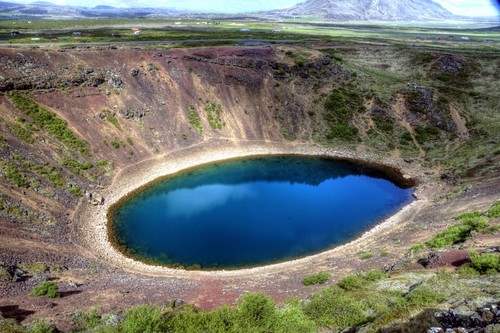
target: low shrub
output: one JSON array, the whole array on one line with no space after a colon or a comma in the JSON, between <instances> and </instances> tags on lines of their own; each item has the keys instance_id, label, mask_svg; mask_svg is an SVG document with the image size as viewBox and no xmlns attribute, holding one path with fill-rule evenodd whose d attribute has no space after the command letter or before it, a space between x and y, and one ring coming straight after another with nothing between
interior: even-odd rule
<instances>
[{"instance_id":1,"label":"low shrub","mask_svg":"<svg viewBox=\"0 0 500 333\"><path fill-rule=\"evenodd\" d=\"M192 105L188 109L187 114L188 120L193 129L194 129L201 135L203 132L203 127L200 116L196 110Z\"/></svg>"},{"instance_id":2,"label":"low shrub","mask_svg":"<svg viewBox=\"0 0 500 333\"><path fill-rule=\"evenodd\" d=\"M444 299L443 295L442 295L431 288L426 286L419 286L410 292L407 297L408 302L410 306L417 308L422 308L430 306L438 303L443 301Z\"/></svg>"},{"instance_id":3,"label":"low shrub","mask_svg":"<svg viewBox=\"0 0 500 333\"><path fill-rule=\"evenodd\" d=\"M89 147L88 143L75 135L67 125L66 121L65 121L52 112L43 107L39 106L37 103L27 96L18 92L12 92L9 96L14 105L32 119L33 124L43 129L62 143L69 148L76 150L84 154L88 153Z\"/></svg>"},{"instance_id":4,"label":"low shrub","mask_svg":"<svg viewBox=\"0 0 500 333\"><path fill-rule=\"evenodd\" d=\"M161 311L158 307L147 305L135 307L127 311L123 320L121 324L121 331L124 333L154 333L166 331L162 328L164 324L163 316Z\"/></svg>"},{"instance_id":5,"label":"low shrub","mask_svg":"<svg viewBox=\"0 0 500 333\"><path fill-rule=\"evenodd\" d=\"M39 284L33 288L31 294L34 296L41 297L45 296L49 298L55 298L59 297L59 290L57 284L53 282L49 281L44 281Z\"/></svg>"},{"instance_id":6,"label":"low shrub","mask_svg":"<svg viewBox=\"0 0 500 333\"><path fill-rule=\"evenodd\" d=\"M321 272L307 276L303 279L303 284L306 286L321 284L325 283L331 278L331 274L328 272Z\"/></svg>"},{"instance_id":7,"label":"low shrub","mask_svg":"<svg viewBox=\"0 0 500 333\"><path fill-rule=\"evenodd\" d=\"M500 272L500 254L496 253L489 253L479 254L473 251L470 255L471 263L471 267L477 271L482 274L487 273L493 273Z\"/></svg>"},{"instance_id":8,"label":"low shrub","mask_svg":"<svg viewBox=\"0 0 500 333\"><path fill-rule=\"evenodd\" d=\"M363 252L358 253L358 257L362 260L366 260L371 258L373 257L373 253L370 251L361 251Z\"/></svg>"},{"instance_id":9,"label":"low shrub","mask_svg":"<svg viewBox=\"0 0 500 333\"><path fill-rule=\"evenodd\" d=\"M437 249L442 248L456 244L461 243L470 238L473 231L479 231L484 229L488 226L487 219L479 213L474 212L472 213L466 213L459 216L456 219L462 222L457 225L450 226L445 230L439 233L430 240L426 242L427 246L433 249Z\"/></svg>"},{"instance_id":10,"label":"low shrub","mask_svg":"<svg viewBox=\"0 0 500 333\"><path fill-rule=\"evenodd\" d=\"M56 333L57 331L55 326L45 321L42 321L38 320L29 325L28 330L29 333Z\"/></svg>"},{"instance_id":11,"label":"low shrub","mask_svg":"<svg viewBox=\"0 0 500 333\"><path fill-rule=\"evenodd\" d=\"M327 288L312 296L311 301L304 306L304 313L322 327L326 327L339 331L352 326L361 324L367 321L368 317L366 304L363 299L344 291L336 286Z\"/></svg>"},{"instance_id":12,"label":"low shrub","mask_svg":"<svg viewBox=\"0 0 500 333\"><path fill-rule=\"evenodd\" d=\"M221 117L222 115L222 106L219 104L212 102L208 102L205 106L205 110L209 124L213 129L222 129L224 125Z\"/></svg>"},{"instance_id":13,"label":"low shrub","mask_svg":"<svg viewBox=\"0 0 500 333\"><path fill-rule=\"evenodd\" d=\"M490 218L499 218L500 216L500 201L499 201L495 203L491 206L491 208L487 211L486 215Z\"/></svg>"},{"instance_id":14,"label":"low shrub","mask_svg":"<svg viewBox=\"0 0 500 333\"><path fill-rule=\"evenodd\" d=\"M102 324L102 318L100 314L97 309L93 309L89 311L81 311L73 314L72 319L73 325L77 331L88 330L96 328Z\"/></svg>"}]
</instances>

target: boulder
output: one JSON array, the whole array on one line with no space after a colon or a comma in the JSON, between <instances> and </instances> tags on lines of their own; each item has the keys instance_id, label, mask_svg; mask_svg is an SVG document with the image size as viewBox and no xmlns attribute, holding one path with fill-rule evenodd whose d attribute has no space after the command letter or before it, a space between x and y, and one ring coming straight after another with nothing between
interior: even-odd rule
<instances>
[{"instance_id":1,"label":"boulder","mask_svg":"<svg viewBox=\"0 0 500 333\"><path fill-rule=\"evenodd\" d=\"M418 263L427 268L431 269L446 266L451 266L458 267L470 261L468 251L462 250L448 250L450 251L438 252L430 252L427 257L419 259Z\"/></svg>"}]
</instances>

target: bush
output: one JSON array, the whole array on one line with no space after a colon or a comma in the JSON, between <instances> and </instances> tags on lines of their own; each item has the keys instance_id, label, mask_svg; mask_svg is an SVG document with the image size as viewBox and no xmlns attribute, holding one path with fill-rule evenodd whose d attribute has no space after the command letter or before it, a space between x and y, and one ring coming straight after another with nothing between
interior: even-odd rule
<instances>
[{"instance_id":1,"label":"bush","mask_svg":"<svg viewBox=\"0 0 500 333\"><path fill-rule=\"evenodd\" d=\"M188 114L187 114L190 125L201 135L203 132L203 127L200 116L193 106L188 107Z\"/></svg>"},{"instance_id":2,"label":"bush","mask_svg":"<svg viewBox=\"0 0 500 333\"><path fill-rule=\"evenodd\" d=\"M92 163L88 162L81 162L77 160L71 159L65 159L63 162L63 166L64 166L69 169L73 173L77 175L79 175L83 172L93 168L94 167Z\"/></svg>"},{"instance_id":3,"label":"bush","mask_svg":"<svg viewBox=\"0 0 500 333\"><path fill-rule=\"evenodd\" d=\"M27 177L23 173L19 171L19 169L14 163L10 162L5 162L1 164L0 165L1 169L5 177L12 183L18 187L23 188L27 188L31 185Z\"/></svg>"},{"instance_id":4,"label":"bush","mask_svg":"<svg viewBox=\"0 0 500 333\"><path fill-rule=\"evenodd\" d=\"M258 331L272 331L277 320L277 312L273 301L268 297L262 294L256 293L248 293L243 296L239 302L237 310L238 321L240 327L243 331L252 329Z\"/></svg>"},{"instance_id":5,"label":"bush","mask_svg":"<svg viewBox=\"0 0 500 333\"><path fill-rule=\"evenodd\" d=\"M13 320L4 320L0 319L0 332L5 333L26 333L26 331L23 327L19 325Z\"/></svg>"},{"instance_id":6,"label":"bush","mask_svg":"<svg viewBox=\"0 0 500 333\"><path fill-rule=\"evenodd\" d=\"M285 333L292 332L297 333L301 333L318 332L315 323L311 319L306 316L301 307L299 302L290 302L282 308L278 310L278 319L277 323L276 332Z\"/></svg>"},{"instance_id":7,"label":"bush","mask_svg":"<svg viewBox=\"0 0 500 333\"><path fill-rule=\"evenodd\" d=\"M211 102L208 102L205 106L205 111L207 115L207 119L210 125L213 129L222 129L223 125L224 125L221 118L222 110L222 106L219 104Z\"/></svg>"},{"instance_id":8,"label":"bush","mask_svg":"<svg viewBox=\"0 0 500 333\"><path fill-rule=\"evenodd\" d=\"M33 288L31 294L34 296L40 297L45 296L49 298L57 298L59 295L58 287L56 283L49 281L44 281L39 284L35 287Z\"/></svg>"},{"instance_id":9,"label":"bush","mask_svg":"<svg viewBox=\"0 0 500 333\"><path fill-rule=\"evenodd\" d=\"M69 128L66 122L55 114L40 106L35 101L20 93L14 92L10 94L10 98L17 108L24 112L24 113L30 117L35 125L43 129L69 148L76 150L84 154L88 153L89 146L87 142L78 138Z\"/></svg>"},{"instance_id":10,"label":"bush","mask_svg":"<svg viewBox=\"0 0 500 333\"><path fill-rule=\"evenodd\" d=\"M331 274L328 272L321 272L307 276L303 279L303 284L306 286L321 284L325 283L331 278Z\"/></svg>"},{"instance_id":11,"label":"bush","mask_svg":"<svg viewBox=\"0 0 500 333\"><path fill-rule=\"evenodd\" d=\"M366 282L364 278L358 274L354 274L343 278L338 284L339 287L345 290L354 290L359 289L364 287Z\"/></svg>"},{"instance_id":12,"label":"bush","mask_svg":"<svg viewBox=\"0 0 500 333\"><path fill-rule=\"evenodd\" d=\"M368 319L365 302L360 298L345 292L337 287L331 287L323 290L312 297L310 302L304 306L304 311L307 316L316 322L319 326L328 327L340 331L346 328L363 323Z\"/></svg>"},{"instance_id":13,"label":"bush","mask_svg":"<svg viewBox=\"0 0 500 333\"><path fill-rule=\"evenodd\" d=\"M358 93L354 87L348 86L350 87L341 87L333 90L328 96L325 101L324 106L325 111L324 118L329 126L326 136L328 140L337 139L348 141L354 141L358 136L358 130L351 123L354 114L362 112L365 110L363 97Z\"/></svg>"},{"instance_id":14,"label":"bush","mask_svg":"<svg viewBox=\"0 0 500 333\"><path fill-rule=\"evenodd\" d=\"M358 254L359 258L362 260L367 260L373 257L373 253L370 251L363 251L359 253Z\"/></svg>"},{"instance_id":15,"label":"bush","mask_svg":"<svg viewBox=\"0 0 500 333\"><path fill-rule=\"evenodd\" d=\"M102 318L100 314L97 309L93 309L85 312L78 312L74 314L72 318L73 324L77 330L81 330L82 331L96 328L102 324Z\"/></svg>"},{"instance_id":16,"label":"bush","mask_svg":"<svg viewBox=\"0 0 500 333\"><path fill-rule=\"evenodd\" d=\"M161 326L164 325L163 318L161 310L157 307L146 305L142 306L134 307L126 312L124 319L121 325L121 331L124 333L155 333L163 331Z\"/></svg>"},{"instance_id":17,"label":"bush","mask_svg":"<svg viewBox=\"0 0 500 333\"><path fill-rule=\"evenodd\" d=\"M443 295L428 287L424 286L419 286L410 292L407 297L408 302L410 306L418 308L422 308L426 307L442 302L444 299Z\"/></svg>"},{"instance_id":18,"label":"bush","mask_svg":"<svg viewBox=\"0 0 500 333\"><path fill-rule=\"evenodd\" d=\"M36 321L30 325L29 328L28 332L31 333L55 333L56 329L54 325L44 321Z\"/></svg>"},{"instance_id":19,"label":"bush","mask_svg":"<svg viewBox=\"0 0 500 333\"><path fill-rule=\"evenodd\" d=\"M467 265L463 265L457 269L457 273L461 276L466 277L474 277L480 275L480 273L475 269L469 265L465 264Z\"/></svg>"},{"instance_id":20,"label":"bush","mask_svg":"<svg viewBox=\"0 0 500 333\"><path fill-rule=\"evenodd\" d=\"M500 216L500 201L499 201L495 203L491 206L491 208L487 211L486 215L490 218L499 218Z\"/></svg>"},{"instance_id":21,"label":"bush","mask_svg":"<svg viewBox=\"0 0 500 333\"><path fill-rule=\"evenodd\" d=\"M485 229L487 226L487 219L479 213L464 213L456 218L463 223L457 225L451 226L442 232L439 233L434 237L430 240L426 242L426 245L431 248L436 249L442 248L456 244L461 243L470 238L473 231L479 231Z\"/></svg>"},{"instance_id":22,"label":"bush","mask_svg":"<svg viewBox=\"0 0 500 333\"><path fill-rule=\"evenodd\" d=\"M496 272L500 272L500 254L496 253L489 253L479 254L474 252L470 254L471 262L471 267L473 268L482 274L492 272L490 273Z\"/></svg>"}]
</instances>

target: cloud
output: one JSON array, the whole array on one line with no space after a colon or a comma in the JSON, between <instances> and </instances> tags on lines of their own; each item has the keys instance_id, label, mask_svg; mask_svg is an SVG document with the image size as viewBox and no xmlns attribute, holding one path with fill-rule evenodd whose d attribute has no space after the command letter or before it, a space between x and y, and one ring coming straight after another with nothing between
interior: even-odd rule
<instances>
[{"instance_id":1,"label":"cloud","mask_svg":"<svg viewBox=\"0 0 500 333\"><path fill-rule=\"evenodd\" d=\"M452 12L458 15L471 16L496 16L498 13L496 9L494 3L497 1L493 0L437 0L438 4L439 3Z\"/></svg>"},{"instance_id":2,"label":"cloud","mask_svg":"<svg viewBox=\"0 0 500 333\"><path fill-rule=\"evenodd\" d=\"M250 189L248 185L206 185L190 189L181 189L170 192L164 197L165 210L168 217L173 218L187 218L226 204L229 200L239 200L253 196L254 192Z\"/></svg>"}]
</instances>

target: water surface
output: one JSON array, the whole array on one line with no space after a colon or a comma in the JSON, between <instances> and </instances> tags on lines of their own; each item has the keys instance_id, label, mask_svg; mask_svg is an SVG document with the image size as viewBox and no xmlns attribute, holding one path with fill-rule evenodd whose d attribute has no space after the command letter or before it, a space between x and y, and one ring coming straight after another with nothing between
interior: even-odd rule
<instances>
[{"instance_id":1,"label":"water surface","mask_svg":"<svg viewBox=\"0 0 500 333\"><path fill-rule=\"evenodd\" d=\"M269 157L226 162L197 169L157 183L120 204L114 211L112 221L115 237L121 248L132 255L168 265L194 266L204 268L233 268L265 264L313 254L350 240L411 201L411 189L402 188L382 176L349 163L317 158L291 157Z\"/></svg>"}]
</instances>

